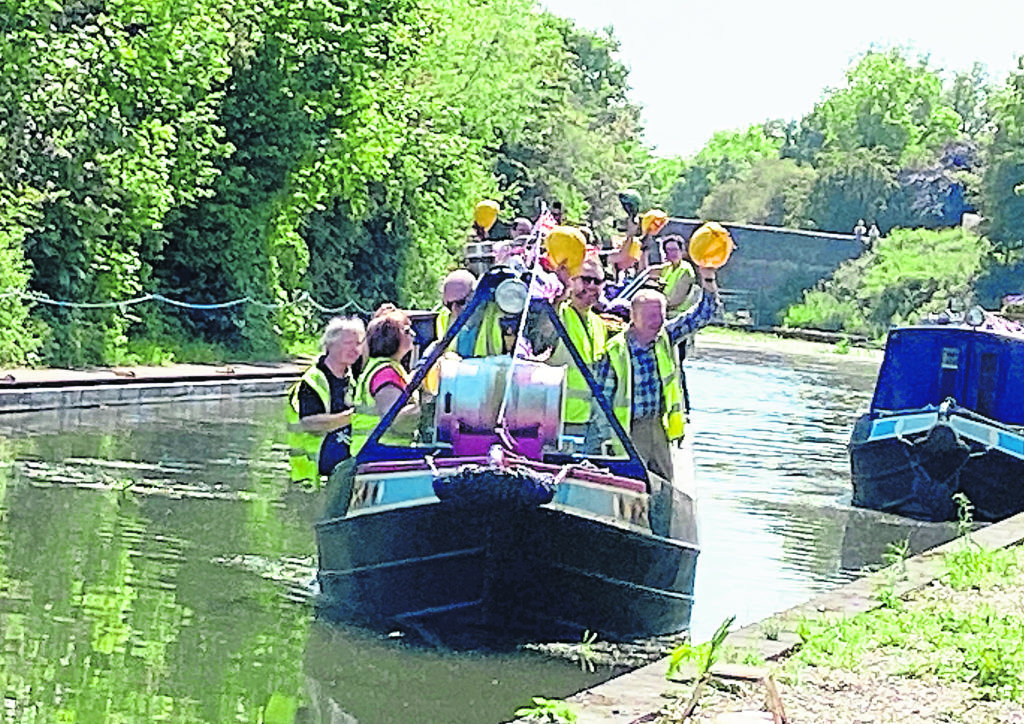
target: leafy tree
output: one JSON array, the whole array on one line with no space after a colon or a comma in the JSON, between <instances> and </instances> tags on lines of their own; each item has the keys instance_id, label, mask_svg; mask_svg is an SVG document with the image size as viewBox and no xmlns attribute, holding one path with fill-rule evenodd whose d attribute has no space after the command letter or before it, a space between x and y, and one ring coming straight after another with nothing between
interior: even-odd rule
<instances>
[{"instance_id":1,"label":"leafy tree","mask_svg":"<svg viewBox=\"0 0 1024 724\"><path fill-rule=\"evenodd\" d=\"M986 168L983 175L980 199L983 213L986 219L986 234L1002 252L1004 261L1009 261L1011 252L1024 246L1024 58L1018 69L994 95L991 101L992 117L995 128L986 156Z\"/></svg>"},{"instance_id":2,"label":"leafy tree","mask_svg":"<svg viewBox=\"0 0 1024 724\"><path fill-rule=\"evenodd\" d=\"M761 161L742 173L739 177L717 186L705 199L699 211L700 218L777 226L801 227L806 225L806 204L808 195L816 175L813 167L797 165L792 159L769 158Z\"/></svg>"},{"instance_id":3,"label":"leafy tree","mask_svg":"<svg viewBox=\"0 0 1024 724\"><path fill-rule=\"evenodd\" d=\"M859 219L871 221L879 218L886 209L888 201L898 186L891 161L878 151L866 148L860 148L852 151L831 153L819 158L817 177L811 189L808 200L808 216L816 228L826 231L849 233Z\"/></svg>"},{"instance_id":4,"label":"leafy tree","mask_svg":"<svg viewBox=\"0 0 1024 724\"><path fill-rule=\"evenodd\" d=\"M880 239L873 249L841 265L832 277L806 293L804 301L786 311L784 323L788 326L809 327L860 334L876 338L883 336L892 324L914 323L925 315L946 310L951 299L962 301L970 295L972 286L982 270L990 244L983 238L961 228L939 230L897 229Z\"/></svg>"},{"instance_id":5,"label":"leafy tree","mask_svg":"<svg viewBox=\"0 0 1024 724\"><path fill-rule=\"evenodd\" d=\"M708 142L694 157L680 177L668 191L668 212L673 215L689 217L696 216L706 196L719 185L738 178L751 167L763 159L777 158L784 140L765 125L753 125L742 131L717 131Z\"/></svg>"},{"instance_id":6,"label":"leafy tree","mask_svg":"<svg viewBox=\"0 0 1024 724\"><path fill-rule=\"evenodd\" d=\"M944 100L941 78L922 61L912 65L900 50L870 51L847 72L846 86L831 93L815 107L805 124L808 134L821 134L821 153L852 152L858 149L870 149L895 164L903 165L932 155L946 143L956 138L961 120L955 109Z\"/></svg>"}]
</instances>

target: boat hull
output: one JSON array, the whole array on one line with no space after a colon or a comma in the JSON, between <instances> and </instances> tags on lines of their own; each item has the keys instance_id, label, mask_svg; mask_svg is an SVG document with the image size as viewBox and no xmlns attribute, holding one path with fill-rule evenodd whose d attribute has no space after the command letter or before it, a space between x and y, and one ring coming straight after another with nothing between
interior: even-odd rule
<instances>
[{"instance_id":1,"label":"boat hull","mask_svg":"<svg viewBox=\"0 0 1024 724\"><path fill-rule=\"evenodd\" d=\"M962 492L972 504L974 520L998 521L1024 510L1024 438L1015 430L972 414L915 411L907 414L882 417L864 415L856 423L849 445L854 505L929 521L957 520L958 508L953 496Z\"/></svg>"},{"instance_id":2,"label":"boat hull","mask_svg":"<svg viewBox=\"0 0 1024 724\"><path fill-rule=\"evenodd\" d=\"M469 507L432 500L359 514L348 514L318 523L320 612L328 617L389 630L401 630L449 643L461 639L477 641L491 637L538 640L577 640L588 630L607 640L624 640L680 631L689 625L697 544L655 535L639 526L555 502L537 506L479 505ZM680 495L673 503L677 516L693 519L692 499Z\"/></svg>"}]
</instances>

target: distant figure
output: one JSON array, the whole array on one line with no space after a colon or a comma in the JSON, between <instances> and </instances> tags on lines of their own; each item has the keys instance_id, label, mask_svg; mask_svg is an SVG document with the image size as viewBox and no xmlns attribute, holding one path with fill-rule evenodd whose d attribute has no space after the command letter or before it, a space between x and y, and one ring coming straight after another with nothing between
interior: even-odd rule
<instances>
[{"instance_id":1,"label":"distant figure","mask_svg":"<svg viewBox=\"0 0 1024 724\"><path fill-rule=\"evenodd\" d=\"M873 222L868 232L868 248L873 248L880 236L880 231L876 224Z\"/></svg>"},{"instance_id":2,"label":"distant figure","mask_svg":"<svg viewBox=\"0 0 1024 724\"><path fill-rule=\"evenodd\" d=\"M863 219L859 219L857 223L853 229L853 233L857 242L861 243L865 243L865 236L868 232L867 228Z\"/></svg>"},{"instance_id":3,"label":"distant figure","mask_svg":"<svg viewBox=\"0 0 1024 724\"><path fill-rule=\"evenodd\" d=\"M522 236L528 236L532 233L533 226L532 222L528 219L524 217L518 217L514 220L511 235L513 239Z\"/></svg>"},{"instance_id":4,"label":"distant figure","mask_svg":"<svg viewBox=\"0 0 1024 724\"><path fill-rule=\"evenodd\" d=\"M468 269L458 269L449 273L442 282L441 289L443 306L436 319L436 339L442 338L450 326L458 317L465 308L473 294L476 283L476 278Z\"/></svg>"}]
</instances>

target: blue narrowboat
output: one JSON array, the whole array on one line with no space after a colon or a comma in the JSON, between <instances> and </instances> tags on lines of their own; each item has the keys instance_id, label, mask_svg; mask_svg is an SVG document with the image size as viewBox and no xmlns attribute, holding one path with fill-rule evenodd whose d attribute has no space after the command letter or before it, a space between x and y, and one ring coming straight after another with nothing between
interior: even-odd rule
<instances>
[{"instance_id":1,"label":"blue narrowboat","mask_svg":"<svg viewBox=\"0 0 1024 724\"><path fill-rule=\"evenodd\" d=\"M856 421L849 444L854 505L930 521L952 520L957 517L956 493L963 493L971 503L975 520L996 521L1024 510L1024 326L975 307L959 323L941 323L895 328L889 333L870 410Z\"/></svg>"}]
</instances>

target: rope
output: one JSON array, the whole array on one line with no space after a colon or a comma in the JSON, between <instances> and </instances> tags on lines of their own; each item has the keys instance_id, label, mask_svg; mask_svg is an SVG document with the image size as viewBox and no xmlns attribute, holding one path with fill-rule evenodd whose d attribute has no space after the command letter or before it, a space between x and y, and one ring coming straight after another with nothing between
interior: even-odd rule
<instances>
[{"instance_id":1,"label":"rope","mask_svg":"<svg viewBox=\"0 0 1024 724\"><path fill-rule=\"evenodd\" d=\"M248 296L224 302L214 303L192 303L174 299L158 293L147 294L126 300L102 302L75 302L53 299L43 294L24 292L16 290L7 290L0 293L0 299L15 298L27 300L33 303L66 308L89 309L124 308L152 301L156 301L176 307L201 311L218 311L245 304L251 304L266 310L275 310L307 303L319 312L335 314L344 312L352 309L363 314L371 313L352 300L338 307L327 307L317 302L305 291L301 292L295 300L277 303L269 303L254 299Z\"/></svg>"}]
</instances>

